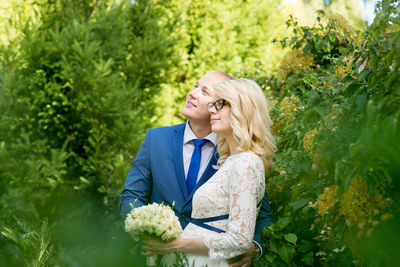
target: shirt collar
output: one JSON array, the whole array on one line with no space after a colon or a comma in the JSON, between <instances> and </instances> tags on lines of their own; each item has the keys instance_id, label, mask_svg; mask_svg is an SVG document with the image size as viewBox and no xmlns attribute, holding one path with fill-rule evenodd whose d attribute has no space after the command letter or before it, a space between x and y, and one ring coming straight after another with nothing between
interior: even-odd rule
<instances>
[{"instance_id":1,"label":"shirt collar","mask_svg":"<svg viewBox=\"0 0 400 267\"><path fill-rule=\"evenodd\" d=\"M186 123L184 133L183 144L185 144L195 139L199 139L196 136L193 132L189 124L189 121L186 121ZM209 140L215 147L217 144L217 136L215 133L211 132L210 134L203 138Z\"/></svg>"}]
</instances>

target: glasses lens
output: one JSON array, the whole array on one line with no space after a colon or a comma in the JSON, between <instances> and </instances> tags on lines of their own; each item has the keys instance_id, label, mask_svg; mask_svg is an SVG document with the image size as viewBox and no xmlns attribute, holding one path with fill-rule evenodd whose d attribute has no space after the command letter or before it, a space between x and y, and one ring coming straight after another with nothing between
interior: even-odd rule
<instances>
[{"instance_id":1,"label":"glasses lens","mask_svg":"<svg viewBox=\"0 0 400 267\"><path fill-rule=\"evenodd\" d=\"M211 102L207 104L207 108L208 110L212 109L213 105L214 107L214 102Z\"/></svg>"},{"instance_id":2,"label":"glasses lens","mask_svg":"<svg viewBox=\"0 0 400 267\"><path fill-rule=\"evenodd\" d=\"M222 99L218 100L215 102L216 109L219 110L223 108L224 104L225 101Z\"/></svg>"}]
</instances>

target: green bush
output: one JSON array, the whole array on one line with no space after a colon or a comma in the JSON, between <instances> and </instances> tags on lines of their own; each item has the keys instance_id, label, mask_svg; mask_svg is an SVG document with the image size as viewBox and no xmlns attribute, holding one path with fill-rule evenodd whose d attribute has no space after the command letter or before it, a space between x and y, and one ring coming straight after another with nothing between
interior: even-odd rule
<instances>
[{"instance_id":1,"label":"green bush","mask_svg":"<svg viewBox=\"0 0 400 267\"><path fill-rule=\"evenodd\" d=\"M149 3L138 1L134 4L124 0L119 5L98 1L50 1L40 4L41 20L31 27L25 28L18 53L3 47L2 56L5 62L1 75L0 138L2 144L0 169L7 189L5 193L8 205L16 205L10 210L25 212L44 213L52 211L46 208L54 196L71 191L79 195L82 191L104 196L104 204L110 203L115 208L117 198L132 159L137 150L154 114L155 104L152 99L161 89L161 84L167 81L168 66L173 63L172 51L168 47L171 41L166 32L157 27L156 19L162 13ZM37 209L28 209L25 203L32 207L38 205Z\"/></svg>"},{"instance_id":2,"label":"green bush","mask_svg":"<svg viewBox=\"0 0 400 267\"><path fill-rule=\"evenodd\" d=\"M398 260L399 250L395 236L399 235L399 224L400 208L399 204L400 150L400 129L399 125L400 87L399 63L395 55L399 54L400 41L399 8L397 1L382 1L377 8L378 13L373 24L362 33L354 32L339 15L324 25L320 23L313 27L299 26L293 18L286 23L293 31L293 36L279 41L282 45L291 49L282 61L276 75L265 77L265 86L273 104L272 113L275 124L273 130L277 136L278 146L275 169L268 177L267 191L278 219L276 223L264 230L264 240L267 253L258 265L285 266L321 265L344 266L362 265L375 266L391 266ZM320 12L319 22L324 12Z\"/></svg>"},{"instance_id":3,"label":"green bush","mask_svg":"<svg viewBox=\"0 0 400 267\"><path fill-rule=\"evenodd\" d=\"M121 1L117 4L113 1L49 1L34 2L35 20L23 25L13 25L22 33L13 47L4 45L0 46L0 57L3 63L0 68L0 190L0 219L3 227L15 235L25 236L28 232L17 227L16 218L30 229L39 229L44 217L48 219L50 224L54 225L50 240L54 253L37 261L37 265L52 265L60 263L68 265L95 265L100 262L104 265L132 260L128 249L133 243L123 231L117 208L118 197L134 156L146 131L152 125L156 104L154 98L169 80L171 66L175 63L170 37L164 27L158 26L158 18L163 16L164 11L148 1ZM36 252L41 250L41 244L22 237L17 243L7 237L7 230L1 234L2 242L0 261L5 262L11 259L21 265L31 265ZM39 230L33 235L44 238Z\"/></svg>"},{"instance_id":4,"label":"green bush","mask_svg":"<svg viewBox=\"0 0 400 267\"><path fill-rule=\"evenodd\" d=\"M378 5L376 21L362 33L355 31L339 15L325 24L321 23L322 12L314 28L301 26L292 18L286 23L294 35L279 41L287 52L275 74L270 74L283 51L268 42L281 30L281 15L273 1L166 1L120 1L40 0L14 8L25 12L19 18L8 22L17 35L6 37L8 30L1 31L0 60L0 172L0 262L14 265L125 266L135 261L130 238L123 230L117 211L117 199L134 156L148 127L182 121L178 114L182 98L197 79L210 69L218 69L255 79L262 85L271 103L274 129L279 149L274 170L267 178L267 191L278 222L264 230L265 257L254 265L283 266L324 265L341 266L364 265L391 265L398 258L399 208L399 118L399 7L396 1L383 1Z\"/></svg>"},{"instance_id":5,"label":"green bush","mask_svg":"<svg viewBox=\"0 0 400 267\"><path fill-rule=\"evenodd\" d=\"M39 229L32 229L28 226L20 221L16 220L13 228L7 227L1 227L0 244L1 248L0 253L0 264L6 266L48 266L51 262L51 258L54 247L51 243L51 226L49 226L47 221L44 221Z\"/></svg>"},{"instance_id":6,"label":"green bush","mask_svg":"<svg viewBox=\"0 0 400 267\"><path fill-rule=\"evenodd\" d=\"M187 92L192 89L196 81L210 70L221 70L234 75L245 72L252 73L261 70L271 71L276 67L284 51L272 44L272 37L285 30L283 25L285 18L275 1L269 0L246 1L212 0L205 1L189 0L178 0L174 1L157 1L156 6L166 11L168 15L160 19L160 24L164 25L167 20L174 26L167 29L175 40L173 49L180 60L173 70L172 82L164 87L159 99L166 102L158 107L158 114L160 118L155 125L162 126L183 122L184 118L180 114Z\"/></svg>"}]
</instances>

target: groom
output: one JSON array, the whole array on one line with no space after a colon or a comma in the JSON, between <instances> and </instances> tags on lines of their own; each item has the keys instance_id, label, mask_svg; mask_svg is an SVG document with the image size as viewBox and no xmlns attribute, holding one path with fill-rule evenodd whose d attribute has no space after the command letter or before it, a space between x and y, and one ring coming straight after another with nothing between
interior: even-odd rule
<instances>
[{"instance_id":1,"label":"groom","mask_svg":"<svg viewBox=\"0 0 400 267\"><path fill-rule=\"evenodd\" d=\"M148 130L147 134L133 163L120 196L119 208L121 216L124 220L131 209L130 202L136 207L155 202L170 205L174 203L174 210L184 228L188 223L186 218L190 218L192 207L192 199L194 192L212 176L216 171L212 166L217 164L216 151L217 139L215 134L211 132L210 117L206 105L213 100L214 93L213 84L229 79L234 79L229 75L220 71L210 71L199 80L188 94L181 114L189 120L185 123L172 126L152 129ZM254 256L258 259L262 256L261 229L273 222L268 199L265 194L257 220L256 230L252 247L248 253L230 261L230 266L249 266ZM195 148L193 139L204 139L209 140L200 147ZM193 185L192 179L197 179Z\"/></svg>"}]
</instances>

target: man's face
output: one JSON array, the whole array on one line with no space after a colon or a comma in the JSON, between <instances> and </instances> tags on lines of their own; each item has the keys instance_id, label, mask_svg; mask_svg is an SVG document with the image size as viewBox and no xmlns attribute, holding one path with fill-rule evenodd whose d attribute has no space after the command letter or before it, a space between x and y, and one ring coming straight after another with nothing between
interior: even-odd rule
<instances>
[{"instance_id":1,"label":"man's face","mask_svg":"<svg viewBox=\"0 0 400 267\"><path fill-rule=\"evenodd\" d=\"M182 115L191 121L196 122L209 122L210 118L207 108L207 104L213 100L214 93L213 84L226 80L224 76L218 73L210 72L205 75L198 81L196 83L193 89L188 93L185 104L182 111Z\"/></svg>"}]
</instances>

